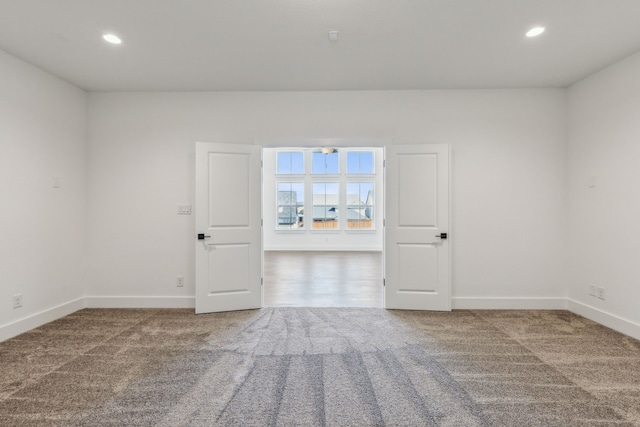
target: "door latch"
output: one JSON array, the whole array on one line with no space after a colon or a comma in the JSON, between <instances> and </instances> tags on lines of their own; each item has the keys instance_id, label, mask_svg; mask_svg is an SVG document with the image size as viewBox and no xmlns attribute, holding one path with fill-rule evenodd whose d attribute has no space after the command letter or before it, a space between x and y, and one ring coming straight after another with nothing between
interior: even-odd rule
<instances>
[{"instance_id":1,"label":"door latch","mask_svg":"<svg viewBox=\"0 0 640 427\"><path fill-rule=\"evenodd\" d=\"M203 233L197 235L198 240L204 240L205 238L209 238L212 236L206 235Z\"/></svg>"},{"instance_id":2,"label":"door latch","mask_svg":"<svg viewBox=\"0 0 640 427\"><path fill-rule=\"evenodd\" d=\"M441 234L434 236L437 238L444 239L442 240L447 239L448 235L447 233L441 233Z\"/></svg>"}]
</instances>

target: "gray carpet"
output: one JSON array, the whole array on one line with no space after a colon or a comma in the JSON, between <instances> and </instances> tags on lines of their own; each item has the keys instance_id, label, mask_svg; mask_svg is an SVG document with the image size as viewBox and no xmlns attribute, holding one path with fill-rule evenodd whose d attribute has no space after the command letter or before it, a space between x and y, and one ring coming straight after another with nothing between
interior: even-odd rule
<instances>
[{"instance_id":1,"label":"gray carpet","mask_svg":"<svg viewBox=\"0 0 640 427\"><path fill-rule=\"evenodd\" d=\"M273 308L260 310L195 316L191 310L83 310L0 344L0 426L56 425L75 426L512 426L640 426L640 342L565 311L456 311L452 313L407 312L360 308Z\"/></svg>"}]
</instances>

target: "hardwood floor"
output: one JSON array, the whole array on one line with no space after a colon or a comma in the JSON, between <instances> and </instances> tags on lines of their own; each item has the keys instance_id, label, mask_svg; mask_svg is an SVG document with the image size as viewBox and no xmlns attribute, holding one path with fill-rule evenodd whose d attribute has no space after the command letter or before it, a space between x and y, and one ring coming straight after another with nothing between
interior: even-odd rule
<instances>
[{"instance_id":1,"label":"hardwood floor","mask_svg":"<svg viewBox=\"0 0 640 427\"><path fill-rule=\"evenodd\" d=\"M382 252L329 252L307 251L264 251L264 306L315 307L382 307L383 303L383 263Z\"/></svg>"}]
</instances>

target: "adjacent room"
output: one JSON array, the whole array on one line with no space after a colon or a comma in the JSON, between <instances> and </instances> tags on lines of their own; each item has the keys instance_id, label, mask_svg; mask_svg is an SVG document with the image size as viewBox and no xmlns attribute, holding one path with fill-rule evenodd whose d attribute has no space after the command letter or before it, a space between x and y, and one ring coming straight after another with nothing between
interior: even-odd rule
<instances>
[{"instance_id":1,"label":"adjacent room","mask_svg":"<svg viewBox=\"0 0 640 427\"><path fill-rule=\"evenodd\" d=\"M0 425L317 426L446 425L485 426L640 426L640 225L640 78L640 1L393 0L302 1L276 0L139 0L0 0Z\"/></svg>"},{"instance_id":2,"label":"adjacent room","mask_svg":"<svg viewBox=\"0 0 640 427\"><path fill-rule=\"evenodd\" d=\"M383 307L383 218L384 196L383 169L384 149L379 147L341 147L299 148L295 147L263 148L263 187L264 285L264 306L333 307Z\"/></svg>"}]
</instances>

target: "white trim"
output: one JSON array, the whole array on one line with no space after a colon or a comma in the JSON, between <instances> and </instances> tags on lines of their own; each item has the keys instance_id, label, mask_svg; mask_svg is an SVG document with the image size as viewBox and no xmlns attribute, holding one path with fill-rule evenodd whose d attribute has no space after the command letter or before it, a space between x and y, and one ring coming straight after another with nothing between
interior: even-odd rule
<instances>
[{"instance_id":1,"label":"white trim","mask_svg":"<svg viewBox=\"0 0 640 427\"><path fill-rule=\"evenodd\" d=\"M569 298L567 301L568 309L572 312L582 316L595 322L636 339L640 340L640 324L632 321L604 311Z\"/></svg>"},{"instance_id":2,"label":"white trim","mask_svg":"<svg viewBox=\"0 0 640 427\"><path fill-rule=\"evenodd\" d=\"M469 309L492 310L567 310L567 302L566 298L547 298L525 297L521 298L505 297L451 297L452 309L461 309L465 310Z\"/></svg>"},{"instance_id":3,"label":"white trim","mask_svg":"<svg viewBox=\"0 0 640 427\"><path fill-rule=\"evenodd\" d=\"M383 250L382 246L378 247L370 245L354 246L355 245L343 246L315 245L311 245L305 244L303 248L299 245L282 245L264 246L263 251L339 251L351 251L382 252Z\"/></svg>"},{"instance_id":4,"label":"white trim","mask_svg":"<svg viewBox=\"0 0 640 427\"><path fill-rule=\"evenodd\" d=\"M448 290L450 298L449 301L449 311L453 310L454 306L454 300L452 287L453 287L453 249L454 242L452 238L453 223L453 219L452 215L453 211L453 196L452 192L453 188L452 181L452 167L453 163L452 150L452 146L447 143L448 149L448 176L447 178L448 186L447 190L448 194L448 206L447 231L448 235L447 252L447 256L449 261L447 274L448 276Z\"/></svg>"},{"instance_id":5,"label":"white trim","mask_svg":"<svg viewBox=\"0 0 640 427\"><path fill-rule=\"evenodd\" d=\"M85 298L79 298L31 315L4 325L0 327L0 342L11 338L68 315L85 308Z\"/></svg>"},{"instance_id":6,"label":"white trim","mask_svg":"<svg viewBox=\"0 0 640 427\"><path fill-rule=\"evenodd\" d=\"M73 313L84 308L195 308L195 296L88 296L71 301L1 326L0 327L0 342L11 338ZM636 339L640 339L640 324L609 313L569 298L520 298L498 297L452 297L452 309L472 310L567 310L607 327ZM342 250L372 250L369 248L351 248ZM291 250L285 248L267 250ZM318 250L328 250L324 247Z\"/></svg>"},{"instance_id":7,"label":"white trim","mask_svg":"<svg viewBox=\"0 0 640 427\"><path fill-rule=\"evenodd\" d=\"M307 148L312 148L324 146L328 146L340 148L352 148L385 147L393 144L393 140L389 139L371 138L258 138L254 140L254 145L259 145L265 148L280 148L284 149Z\"/></svg>"},{"instance_id":8,"label":"white trim","mask_svg":"<svg viewBox=\"0 0 640 427\"><path fill-rule=\"evenodd\" d=\"M195 308L195 296L87 296L85 299L85 306L88 308Z\"/></svg>"}]
</instances>

